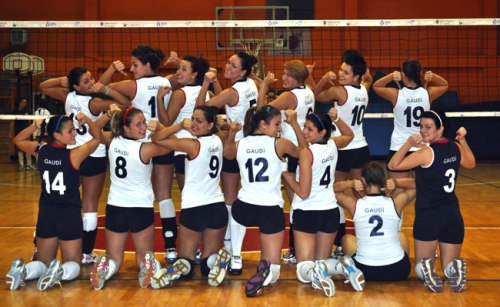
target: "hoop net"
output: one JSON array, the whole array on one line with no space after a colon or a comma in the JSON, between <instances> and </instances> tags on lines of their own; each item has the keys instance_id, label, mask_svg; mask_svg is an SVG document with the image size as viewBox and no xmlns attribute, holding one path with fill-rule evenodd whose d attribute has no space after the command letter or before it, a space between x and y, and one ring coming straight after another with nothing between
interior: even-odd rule
<instances>
[{"instance_id":1,"label":"hoop net","mask_svg":"<svg viewBox=\"0 0 500 307\"><path fill-rule=\"evenodd\" d=\"M258 55L262 45L262 42L258 41L244 41L239 44L241 44L243 48L245 53L258 57Z\"/></svg>"}]
</instances>

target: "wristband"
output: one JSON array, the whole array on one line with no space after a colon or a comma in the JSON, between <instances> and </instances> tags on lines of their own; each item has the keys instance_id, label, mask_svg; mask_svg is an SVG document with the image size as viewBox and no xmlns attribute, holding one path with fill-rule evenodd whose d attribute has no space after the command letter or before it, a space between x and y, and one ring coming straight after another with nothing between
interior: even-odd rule
<instances>
[{"instance_id":1,"label":"wristband","mask_svg":"<svg viewBox=\"0 0 500 307\"><path fill-rule=\"evenodd\" d=\"M111 90L111 88L107 86L106 85L104 93L105 95L109 95L109 94Z\"/></svg>"}]
</instances>

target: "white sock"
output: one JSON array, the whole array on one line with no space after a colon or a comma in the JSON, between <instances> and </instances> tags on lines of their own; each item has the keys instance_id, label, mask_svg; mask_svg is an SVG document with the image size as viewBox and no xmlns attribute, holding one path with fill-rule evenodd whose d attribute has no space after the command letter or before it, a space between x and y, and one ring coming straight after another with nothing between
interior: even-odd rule
<instances>
[{"instance_id":1,"label":"white sock","mask_svg":"<svg viewBox=\"0 0 500 307\"><path fill-rule=\"evenodd\" d=\"M25 268L27 273L25 279L28 280L38 279L41 275L45 273L47 269L47 267L43 262L39 261L31 261L25 265Z\"/></svg>"},{"instance_id":2,"label":"white sock","mask_svg":"<svg viewBox=\"0 0 500 307\"><path fill-rule=\"evenodd\" d=\"M108 271L106 275L106 280L108 280L114 275L118 272L119 268L119 267L118 263L114 260L113 259L109 259L108 266Z\"/></svg>"},{"instance_id":3,"label":"white sock","mask_svg":"<svg viewBox=\"0 0 500 307\"><path fill-rule=\"evenodd\" d=\"M228 211L228 226L227 226L225 235L224 240L224 247L230 251L232 252L231 239L231 228L230 226L232 218L231 211L231 207L230 205L226 205L226 207Z\"/></svg>"},{"instance_id":4,"label":"white sock","mask_svg":"<svg viewBox=\"0 0 500 307\"><path fill-rule=\"evenodd\" d=\"M207 264L208 268L212 269L215 265L217 256L217 254L213 254L209 256L207 260Z\"/></svg>"},{"instance_id":5,"label":"white sock","mask_svg":"<svg viewBox=\"0 0 500 307\"><path fill-rule=\"evenodd\" d=\"M271 284L273 284L277 282L280 276L280 271L281 265L275 264L271 264L270 269L270 273L272 276L270 283Z\"/></svg>"},{"instance_id":6,"label":"white sock","mask_svg":"<svg viewBox=\"0 0 500 307\"><path fill-rule=\"evenodd\" d=\"M232 255L235 256L240 256L241 254L242 246L243 242L246 232L246 227L238 223L232 218L231 219L230 224L229 224L231 236L231 247Z\"/></svg>"},{"instance_id":7,"label":"white sock","mask_svg":"<svg viewBox=\"0 0 500 307\"><path fill-rule=\"evenodd\" d=\"M415 269L416 276L421 280L425 280L423 272L423 267L421 263L420 262L416 264Z\"/></svg>"},{"instance_id":8,"label":"white sock","mask_svg":"<svg viewBox=\"0 0 500 307\"><path fill-rule=\"evenodd\" d=\"M331 258L320 261L326 266L328 274L331 275L342 275L344 274L342 265L341 264L339 260Z\"/></svg>"},{"instance_id":9,"label":"white sock","mask_svg":"<svg viewBox=\"0 0 500 307\"><path fill-rule=\"evenodd\" d=\"M447 278L449 278L456 274L456 272L454 268L453 267L453 262L454 261L450 262L445 266L444 272Z\"/></svg>"},{"instance_id":10,"label":"white sock","mask_svg":"<svg viewBox=\"0 0 500 307\"><path fill-rule=\"evenodd\" d=\"M62 280L72 280L78 277L80 273L80 266L77 262L73 261L64 262L61 266L63 270L63 273Z\"/></svg>"},{"instance_id":11,"label":"white sock","mask_svg":"<svg viewBox=\"0 0 500 307\"><path fill-rule=\"evenodd\" d=\"M297 264L296 273L298 280L303 283L310 283L312 280L314 266L314 262L312 261L302 261Z\"/></svg>"}]
</instances>

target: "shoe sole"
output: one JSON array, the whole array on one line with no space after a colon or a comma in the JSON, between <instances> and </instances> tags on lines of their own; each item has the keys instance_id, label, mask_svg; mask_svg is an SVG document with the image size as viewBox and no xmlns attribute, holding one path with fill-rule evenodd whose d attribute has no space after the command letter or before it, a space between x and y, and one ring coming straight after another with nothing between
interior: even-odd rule
<instances>
[{"instance_id":1,"label":"shoe sole","mask_svg":"<svg viewBox=\"0 0 500 307\"><path fill-rule=\"evenodd\" d=\"M14 260L9 271L6 276L6 284L9 285L9 289L12 290L16 290L21 286L22 282L21 273L19 269L23 264L23 262L18 263L16 262L18 261Z\"/></svg>"},{"instance_id":2,"label":"shoe sole","mask_svg":"<svg viewBox=\"0 0 500 307\"><path fill-rule=\"evenodd\" d=\"M146 253L149 257L149 260L143 259L142 263L142 266L139 273L139 279L138 277L139 284L141 288L145 288L149 286L151 282L151 280L154 274L154 269L155 263L154 254L151 252Z\"/></svg>"},{"instance_id":3,"label":"shoe sole","mask_svg":"<svg viewBox=\"0 0 500 307\"><path fill-rule=\"evenodd\" d=\"M424 275L425 285L426 287L432 291L437 293L442 291L443 287L442 281L441 280L438 275L434 272L434 265L432 261L428 258L422 260L422 267Z\"/></svg>"},{"instance_id":4,"label":"shoe sole","mask_svg":"<svg viewBox=\"0 0 500 307\"><path fill-rule=\"evenodd\" d=\"M457 272L457 276L451 277L449 278L450 284L450 286L453 292L459 292L463 291L466 287L466 264L465 260L461 259L457 259L459 260L454 260L453 266L456 272Z\"/></svg>"},{"instance_id":5,"label":"shoe sole","mask_svg":"<svg viewBox=\"0 0 500 307\"><path fill-rule=\"evenodd\" d=\"M270 273L270 263L261 260L258 265L257 273L248 280L245 289L245 293L247 297L254 297L259 295L263 293L264 284L267 278ZM263 265L265 267L260 267Z\"/></svg>"},{"instance_id":6,"label":"shoe sole","mask_svg":"<svg viewBox=\"0 0 500 307\"><path fill-rule=\"evenodd\" d=\"M220 285L224 279L228 268L231 257L231 252L223 248L219 250L215 265L210 271L208 277L208 284L211 286L216 287Z\"/></svg>"},{"instance_id":7,"label":"shoe sole","mask_svg":"<svg viewBox=\"0 0 500 307\"><path fill-rule=\"evenodd\" d=\"M151 279L150 284L152 288L157 289L163 288L167 286L172 285L173 281L178 279L184 274L188 273L189 269L186 264L182 261L177 261L171 266L172 270L170 273L166 267L158 271Z\"/></svg>"},{"instance_id":8,"label":"shoe sole","mask_svg":"<svg viewBox=\"0 0 500 307\"><path fill-rule=\"evenodd\" d=\"M60 262L51 261L51 262L48 269L47 270L47 275L44 276L42 275L37 284L37 289L40 291L44 291L55 284L59 284L60 286L60 282L63 272L64 271L60 270L61 266ZM59 280L56 283L55 280Z\"/></svg>"},{"instance_id":9,"label":"shoe sole","mask_svg":"<svg viewBox=\"0 0 500 307\"><path fill-rule=\"evenodd\" d=\"M92 285L95 290L101 290L103 287L105 283L106 279L106 269L109 265L109 259L104 256L100 256L96 259L96 263L93 269L90 274L90 281ZM102 260L104 257L104 261Z\"/></svg>"}]
</instances>

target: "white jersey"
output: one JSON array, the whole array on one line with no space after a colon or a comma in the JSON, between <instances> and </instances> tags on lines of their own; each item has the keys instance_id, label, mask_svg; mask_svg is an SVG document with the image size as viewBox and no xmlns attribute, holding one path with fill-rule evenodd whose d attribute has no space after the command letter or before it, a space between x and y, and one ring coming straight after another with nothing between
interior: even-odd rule
<instances>
[{"instance_id":1,"label":"white jersey","mask_svg":"<svg viewBox=\"0 0 500 307\"><path fill-rule=\"evenodd\" d=\"M241 189L239 190L238 197L241 201L255 205L268 206L283 206L283 199L281 191L281 177L283 161L279 157L276 152L276 138L265 135L250 135L240 140L238 144L236 158L239 166L241 178Z\"/></svg>"},{"instance_id":2,"label":"white jersey","mask_svg":"<svg viewBox=\"0 0 500 307\"><path fill-rule=\"evenodd\" d=\"M338 157L337 147L334 141L330 139L327 143L319 144L320 143L313 144L308 148L311 152L313 158L312 165L312 174L311 191L309 197L306 199L302 199L295 193L292 204L293 210L297 209L306 210L326 210L333 209L338 207L334 192L332 187L335 180L334 176ZM297 180L299 180L300 166L297 172Z\"/></svg>"},{"instance_id":3,"label":"white jersey","mask_svg":"<svg viewBox=\"0 0 500 307\"><path fill-rule=\"evenodd\" d=\"M347 98L344 104L335 103L340 118L350 126L354 134L353 140L345 147L338 150L346 150L355 149L368 146L363 133L362 120L368 104L368 96L367 89L362 85L358 86L343 86L347 94ZM341 135L338 128L334 133L336 137Z\"/></svg>"},{"instance_id":4,"label":"white jersey","mask_svg":"<svg viewBox=\"0 0 500 307\"><path fill-rule=\"evenodd\" d=\"M174 124L181 122L186 118L191 119L193 114L196 103L196 100L201 89L201 85L187 85L180 89L183 93L185 98L184 102L174 122ZM193 138L193 135L189 132L183 129L175 134L177 138ZM207 92L205 101L209 100L209 95Z\"/></svg>"},{"instance_id":5,"label":"white jersey","mask_svg":"<svg viewBox=\"0 0 500 307\"><path fill-rule=\"evenodd\" d=\"M353 219L357 241L357 249L355 259L362 264L374 266L380 266L392 264L401 260L404 256L404 252L401 246L399 238L399 230L400 216L397 214L393 199L380 194L378 195L369 195L357 200Z\"/></svg>"},{"instance_id":6,"label":"white jersey","mask_svg":"<svg viewBox=\"0 0 500 307\"><path fill-rule=\"evenodd\" d=\"M145 76L141 78L136 80L136 93L131 102L132 106L141 110L144 114L147 124L153 118L158 119L157 98L157 94L160 87L171 87L171 83L167 78L155 75L150 76ZM168 104L170 100L171 92L164 96L164 103L166 109ZM140 140L145 142L150 140L149 135L151 131L147 130L145 139Z\"/></svg>"},{"instance_id":7,"label":"white jersey","mask_svg":"<svg viewBox=\"0 0 500 307\"><path fill-rule=\"evenodd\" d=\"M238 121L241 125L242 129L237 132L235 138L236 141L240 140L243 136L243 128L245 115L248 109L252 106L256 104L258 95L258 90L256 86L254 81L250 79L236 81L231 87L236 91L238 95L238 102L234 105L225 105L225 110L229 124L232 121Z\"/></svg>"},{"instance_id":8,"label":"white jersey","mask_svg":"<svg viewBox=\"0 0 500 307\"><path fill-rule=\"evenodd\" d=\"M306 117L309 113L314 111L315 99L314 94L310 88L306 86L300 86L289 91L296 97L297 104L294 110L296 111L297 115L297 119L299 126L303 129L306 121ZM290 140L296 145L298 145L297 138L293 129L288 123L284 122L285 116L285 110L282 110L282 129L281 136Z\"/></svg>"},{"instance_id":9,"label":"white jersey","mask_svg":"<svg viewBox=\"0 0 500 307\"><path fill-rule=\"evenodd\" d=\"M182 198L181 207L184 209L206 205L219 202L224 202L224 198L219 184L223 158L223 145L221 139L216 135L210 135L197 138L200 145L200 149L197 156L191 160L186 158L185 169L185 184L182 193Z\"/></svg>"},{"instance_id":10,"label":"white jersey","mask_svg":"<svg viewBox=\"0 0 500 307\"><path fill-rule=\"evenodd\" d=\"M132 207L153 208L154 196L151 180L152 166L151 160L145 163L141 161L140 155L141 147L145 144L138 140L133 140L121 136L113 138L109 147L108 153L110 164L110 170L111 184L107 203L111 205L122 207Z\"/></svg>"},{"instance_id":11,"label":"white jersey","mask_svg":"<svg viewBox=\"0 0 500 307\"><path fill-rule=\"evenodd\" d=\"M391 140L390 150L397 151L406 141L411 134L419 134L420 124L420 118L424 111L430 110L430 102L429 95L426 89L419 87L412 89L406 87L399 90L397 100L393 110L394 114L394 129L392 133ZM414 151L418 150L418 147L413 147L409 150Z\"/></svg>"},{"instance_id":12,"label":"white jersey","mask_svg":"<svg viewBox=\"0 0 500 307\"><path fill-rule=\"evenodd\" d=\"M89 125L87 124L82 125L81 128L75 116L80 112L82 112L94 122L99 116L95 116L90 110L90 101L94 98L89 95L84 95L76 93L76 91L71 91L67 96L65 103L65 110L67 117L74 113L73 122L74 126L77 133L75 139L77 144L73 145L68 145L67 148L70 149L80 146L88 142L93 139L92 135L89 132ZM99 144L97 148L91 155L93 157L106 157L106 148L104 144Z\"/></svg>"}]
</instances>

